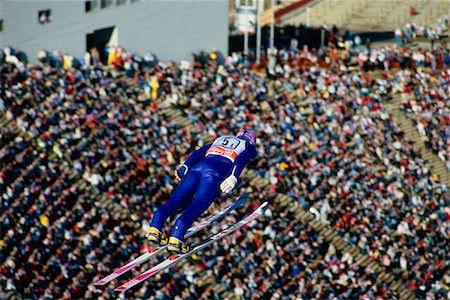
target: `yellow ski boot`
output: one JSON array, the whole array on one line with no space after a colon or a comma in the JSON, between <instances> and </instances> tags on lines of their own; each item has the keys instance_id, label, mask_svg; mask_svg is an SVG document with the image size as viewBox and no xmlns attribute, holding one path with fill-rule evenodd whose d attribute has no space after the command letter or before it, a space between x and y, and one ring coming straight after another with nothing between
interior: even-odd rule
<instances>
[{"instance_id":1,"label":"yellow ski boot","mask_svg":"<svg viewBox=\"0 0 450 300\"><path fill-rule=\"evenodd\" d=\"M151 226L147 234L146 233L146 237L149 241L158 246L163 246L167 245L168 241L168 239L166 235L156 228Z\"/></svg>"},{"instance_id":2,"label":"yellow ski boot","mask_svg":"<svg viewBox=\"0 0 450 300\"><path fill-rule=\"evenodd\" d=\"M187 253L192 249L184 242L175 237L170 237L167 246L167 250L172 254L183 254Z\"/></svg>"}]
</instances>

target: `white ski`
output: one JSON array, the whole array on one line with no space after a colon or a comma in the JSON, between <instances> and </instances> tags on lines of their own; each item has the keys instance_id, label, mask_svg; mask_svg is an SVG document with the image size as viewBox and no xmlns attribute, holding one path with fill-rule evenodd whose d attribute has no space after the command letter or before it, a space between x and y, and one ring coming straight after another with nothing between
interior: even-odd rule
<instances>
[{"instance_id":1,"label":"white ski","mask_svg":"<svg viewBox=\"0 0 450 300\"><path fill-rule=\"evenodd\" d=\"M165 260L160 263L152 268L142 273L136 277L128 281L122 285L116 288L115 291L122 292L126 291L131 288L175 264L183 259L204 248L205 248L214 242L228 235L264 214L268 207L268 202L264 202L255 210L249 215L242 219L238 222L219 232L207 238L198 244L193 247L190 251L184 254L178 254L172 255Z\"/></svg>"},{"instance_id":2,"label":"white ski","mask_svg":"<svg viewBox=\"0 0 450 300\"><path fill-rule=\"evenodd\" d=\"M148 250L142 254L125 265L117 269L110 274L94 283L94 285L98 286L102 286L108 283L135 267L147 261L151 258L164 250L167 246L158 247L152 248ZM248 198L248 194L244 194L237 199L227 207L223 209L199 223L188 229L188 230L185 236L189 237L193 235L206 227L219 219L224 217L234 210L242 205Z\"/></svg>"}]
</instances>

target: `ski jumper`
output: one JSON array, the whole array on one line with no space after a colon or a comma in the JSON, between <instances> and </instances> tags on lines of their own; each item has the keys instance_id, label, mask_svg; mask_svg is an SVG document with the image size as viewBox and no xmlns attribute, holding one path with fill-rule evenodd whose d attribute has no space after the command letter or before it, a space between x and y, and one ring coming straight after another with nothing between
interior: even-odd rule
<instances>
[{"instance_id":1,"label":"ski jumper","mask_svg":"<svg viewBox=\"0 0 450 300\"><path fill-rule=\"evenodd\" d=\"M199 216L203 214L212 203L218 194L219 186L224 179L233 174L237 179L245 167L250 161L256 157L256 147L243 139L240 139L234 136L223 136L218 138L211 144L205 145L191 154L184 164L188 167L188 171L181 183L175 190L168 201L156 211L150 225L161 231L166 219L180 210L186 208L175 223L172 229L171 236L184 240L184 236L187 230Z\"/></svg>"}]
</instances>

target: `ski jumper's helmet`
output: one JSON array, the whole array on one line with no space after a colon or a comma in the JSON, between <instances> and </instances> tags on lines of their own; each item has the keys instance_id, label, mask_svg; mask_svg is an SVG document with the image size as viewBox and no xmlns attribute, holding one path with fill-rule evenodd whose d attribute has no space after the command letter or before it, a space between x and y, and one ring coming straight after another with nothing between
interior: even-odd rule
<instances>
[{"instance_id":1,"label":"ski jumper's helmet","mask_svg":"<svg viewBox=\"0 0 450 300\"><path fill-rule=\"evenodd\" d=\"M256 141L256 137L254 133L250 130L246 129L242 130L236 135L237 138L242 139L243 139L249 142L250 144L255 145Z\"/></svg>"}]
</instances>

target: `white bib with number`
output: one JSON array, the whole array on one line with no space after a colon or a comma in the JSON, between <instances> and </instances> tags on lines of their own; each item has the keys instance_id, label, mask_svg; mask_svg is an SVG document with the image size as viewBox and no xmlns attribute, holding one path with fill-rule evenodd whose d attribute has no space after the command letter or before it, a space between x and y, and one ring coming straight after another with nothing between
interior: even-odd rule
<instances>
[{"instance_id":1,"label":"white bib with number","mask_svg":"<svg viewBox=\"0 0 450 300\"><path fill-rule=\"evenodd\" d=\"M237 138L233 136L223 136L218 138L214 141L209 149L206 153L205 157L212 155L217 155L228 159L234 162L237 157L245 150L245 141Z\"/></svg>"}]
</instances>

